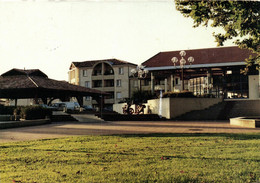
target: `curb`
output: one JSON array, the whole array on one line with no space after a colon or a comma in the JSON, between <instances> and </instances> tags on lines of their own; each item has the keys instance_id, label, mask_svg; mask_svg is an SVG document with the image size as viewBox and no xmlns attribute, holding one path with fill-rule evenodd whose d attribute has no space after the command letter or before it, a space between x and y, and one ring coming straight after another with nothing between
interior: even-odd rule
<instances>
[{"instance_id":1,"label":"curb","mask_svg":"<svg viewBox=\"0 0 260 183\"><path fill-rule=\"evenodd\" d=\"M34 126L48 124L52 123L51 122L51 121L47 119L41 119L37 120L33 120L17 121L1 122L0 123L0 129L15 128L21 127Z\"/></svg>"}]
</instances>

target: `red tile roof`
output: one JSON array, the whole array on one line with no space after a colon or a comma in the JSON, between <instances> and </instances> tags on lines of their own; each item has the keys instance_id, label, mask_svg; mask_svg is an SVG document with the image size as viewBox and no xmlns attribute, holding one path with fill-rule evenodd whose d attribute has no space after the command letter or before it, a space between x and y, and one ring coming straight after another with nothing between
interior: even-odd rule
<instances>
[{"instance_id":1,"label":"red tile roof","mask_svg":"<svg viewBox=\"0 0 260 183\"><path fill-rule=\"evenodd\" d=\"M123 65L128 64L136 66L137 65L129 62L128 62L116 59L106 59L104 60L93 60L89 61L77 62L72 62L72 64L79 68L80 67L93 67L96 63L103 62L107 62L111 64L112 65ZM71 69L71 66L70 67Z\"/></svg>"},{"instance_id":2,"label":"red tile roof","mask_svg":"<svg viewBox=\"0 0 260 183\"><path fill-rule=\"evenodd\" d=\"M193 50L185 50L186 54L185 58L187 61L187 58L191 56L195 58L194 59L193 65L200 64L214 64L219 63L240 62L244 62L246 58L247 58L252 54L249 50L241 49L237 47L221 47L219 48L195 49ZM173 64L171 60L173 57L177 57L179 61L181 57L179 54L180 51L171 51L167 52L161 52L152 57L143 63L141 64L147 67L158 67L169 66L173 66ZM180 64L178 62L176 66Z\"/></svg>"}]
</instances>

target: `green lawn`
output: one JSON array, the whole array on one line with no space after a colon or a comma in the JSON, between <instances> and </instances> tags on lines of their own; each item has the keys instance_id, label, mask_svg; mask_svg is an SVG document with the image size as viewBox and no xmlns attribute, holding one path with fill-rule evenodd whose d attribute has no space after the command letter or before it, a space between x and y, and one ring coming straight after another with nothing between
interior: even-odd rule
<instances>
[{"instance_id":1,"label":"green lawn","mask_svg":"<svg viewBox=\"0 0 260 183\"><path fill-rule=\"evenodd\" d=\"M44 182L48 183L65 182L71 183L74 182L159 182L224 182L239 182L243 183L248 182L260 182L260 134L161 134L139 135L94 136L74 137L13 143L0 143L0 155L1 159L0 166L0 183L16 182L37 183Z\"/></svg>"}]
</instances>

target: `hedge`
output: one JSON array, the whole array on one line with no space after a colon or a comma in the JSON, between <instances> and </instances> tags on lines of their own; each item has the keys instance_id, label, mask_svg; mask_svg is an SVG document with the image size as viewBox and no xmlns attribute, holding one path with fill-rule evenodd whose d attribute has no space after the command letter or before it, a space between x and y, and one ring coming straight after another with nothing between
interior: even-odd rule
<instances>
[{"instance_id":1,"label":"hedge","mask_svg":"<svg viewBox=\"0 0 260 183\"><path fill-rule=\"evenodd\" d=\"M52 112L52 110L51 109L47 109L39 106L25 106L27 107L22 107L21 110L20 114L22 119L30 120L39 119L45 119L46 117L47 116L51 116Z\"/></svg>"},{"instance_id":2,"label":"hedge","mask_svg":"<svg viewBox=\"0 0 260 183\"><path fill-rule=\"evenodd\" d=\"M194 92L184 91L182 92L167 92L163 94L163 98L196 98L196 96L192 93Z\"/></svg>"},{"instance_id":3,"label":"hedge","mask_svg":"<svg viewBox=\"0 0 260 183\"><path fill-rule=\"evenodd\" d=\"M13 115L13 113L15 109L15 107L13 106L6 106L0 105L0 114L3 115Z\"/></svg>"}]
</instances>

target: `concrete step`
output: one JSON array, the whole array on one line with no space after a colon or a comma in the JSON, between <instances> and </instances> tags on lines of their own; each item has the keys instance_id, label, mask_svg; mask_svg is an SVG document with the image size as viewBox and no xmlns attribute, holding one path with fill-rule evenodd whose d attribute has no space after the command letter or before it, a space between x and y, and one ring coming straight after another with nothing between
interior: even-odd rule
<instances>
[{"instance_id":1,"label":"concrete step","mask_svg":"<svg viewBox=\"0 0 260 183\"><path fill-rule=\"evenodd\" d=\"M167 119L162 117L161 117L156 114L149 114L133 115L126 115L115 113L106 113L102 114L102 119L104 119L106 121L164 121ZM100 117L101 117L99 113L98 115Z\"/></svg>"},{"instance_id":2,"label":"concrete step","mask_svg":"<svg viewBox=\"0 0 260 183\"><path fill-rule=\"evenodd\" d=\"M243 100L239 101L227 101L232 105L232 109L231 109L229 114L228 115L229 118L235 117L248 116L260 116L260 100Z\"/></svg>"},{"instance_id":3,"label":"concrete step","mask_svg":"<svg viewBox=\"0 0 260 183\"><path fill-rule=\"evenodd\" d=\"M94 115L96 114L72 114L72 118L73 117L79 121L80 122L86 122L91 123L104 122L104 120L96 116Z\"/></svg>"},{"instance_id":4,"label":"concrete step","mask_svg":"<svg viewBox=\"0 0 260 183\"><path fill-rule=\"evenodd\" d=\"M72 121L79 121L73 117L69 114L62 112L58 111L54 111L53 115L51 117L51 121L53 122L57 122Z\"/></svg>"},{"instance_id":5,"label":"concrete step","mask_svg":"<svg viewBox=\"0 0 260 183\"><path fill-rule=\"evenodd\" d=\"M176 120L227 120L230 118L246 116L260 116L260 100L242 100L240 101L225 101L223 102L210 107L210 108L203 110L192 111L183 115L177 117Z\"/></svg>"},{"instance_id":6,"label":"concrete step","mask_svg":"<svg viewBox=\"0 0 260 183\"><path fill-rule=\"evenodd\" d=\"M223 113L223 109L225 108L225 103L218 103L220 104L216 104L206 109L202 110L197 110L189 112L175 118L177 120L188 120L186 121L195 120L221 120L225 119L222 115L221 117L221 113Z\"/></svg>"}]
</instances>

